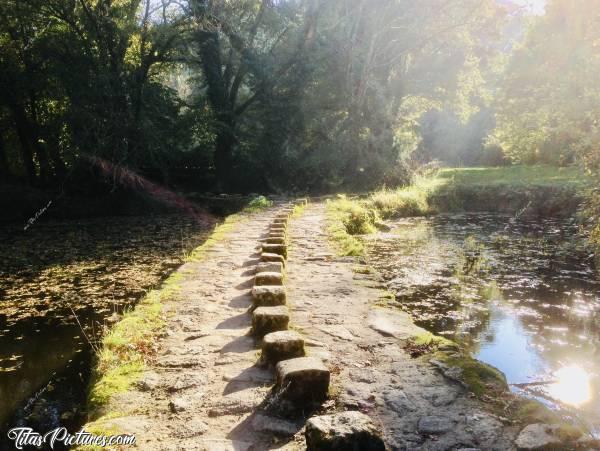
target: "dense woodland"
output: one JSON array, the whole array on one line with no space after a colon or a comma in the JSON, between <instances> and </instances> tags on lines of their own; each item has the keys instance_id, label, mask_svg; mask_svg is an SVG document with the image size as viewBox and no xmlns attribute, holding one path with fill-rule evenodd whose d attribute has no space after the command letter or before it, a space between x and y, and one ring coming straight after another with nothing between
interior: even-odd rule
<instances>
[{"instance_id":1,"label":"dense woodland","mask_svg":"<svg viewBox=\"0 0 600 451\"><path fill-rule=\"evenodd\" d=\"M507 0L84 0L3 0L0 6L0 176L6 183L48 190L97 191L114 175L126 169L162 184L186 190L221 192L330 192L343 189L360 190L408 183L412 169L435 160L454 166L547 163L556 165L581 164L591 171L600 163L600 82L600 6L596 0L548 0L545 15L534 15L525 7Z\"/></svg>"}]
</instances>

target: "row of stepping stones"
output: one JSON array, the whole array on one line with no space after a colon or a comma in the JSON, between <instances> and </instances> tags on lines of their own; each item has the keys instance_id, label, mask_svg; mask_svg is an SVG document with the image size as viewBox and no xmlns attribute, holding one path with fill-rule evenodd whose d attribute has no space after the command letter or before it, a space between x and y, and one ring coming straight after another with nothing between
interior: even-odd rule
<instances>
[{"instance_id":1,"label":"row of stepping stones","mask_svg":"<svg viewBox=\"0 0 600 451\"><path fill-rule=\"evenodd\" d=\"M290 320L285 285L285 270L288 240L287 227L289 219L294 211L294 205L286 205L279 211L269 227L267 235L261 242L261 257L256 269L254 285L252 292L253 303L252 326L253 334L261 341L261 361L265 364L275 365L276 375L276 383L273 392L278 403L290 406L296 411L301 411L305 408L311 409L325 401L328 395L330 380L330 372L320 359L306 356L303 337L298 333L288 328ZM366 451L384 451L385 447L379 433L368 416L358 412L343 412L338 414L315 416L308 420L305 435L308 450L329 450L358 449ZM302 206L307 204L307 199L301 199L295 204Z\"/></svg>"}]
</instances>

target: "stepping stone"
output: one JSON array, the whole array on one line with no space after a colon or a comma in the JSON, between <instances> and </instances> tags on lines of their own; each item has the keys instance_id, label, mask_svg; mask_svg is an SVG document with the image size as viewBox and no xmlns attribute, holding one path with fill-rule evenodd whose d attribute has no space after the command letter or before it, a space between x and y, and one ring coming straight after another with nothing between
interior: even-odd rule
<instances>
[{"instance_id":1,"label":"stepping stone","mask_svg":"<svg viewBox=\"0 0 600 451\"><path fill-rule=\"evenodd\" d=\"M267 239L277 238L281 239L286 240L286 235L285 233L277 232L272 232L267 235ZM266 240L264 241L268 243L268 241Z\"/></svg>"},{"instance_id":2,"label":"stepping stone","mask_svg":"<svg viewBox=\"0 0 600 451\"><path fill-rule=\"evenodd\" d=\"M278 262L285 266L285 260L283 256L278 254L264 252L261 254L260 261L263 262Z\"/></svg>"},{"instance_id":3,"label":"stepping stone","mask_svg":"<svg viewBox=\"0 0 600 451\"><path fill-rule=\"evenodd\" d=\"M256 269L256 273L269 272L274 272L283 273L283 264L280 262L262 262L257 265Z\"/></svg>"},{"instance_id":4,"label":"stepping stone","mask_svg":"<svg viewBox=\"0 0 600 451\"><path fill-rule=\"evenodd\" d=\"M253 312L252 323L252 331L256 336L261 337L269 333L283 330L287 330L289 322L289 316L287 308L283 306L279 306L275 307L259 307Z\"/></svg>"},{"instance_id":5,"label":"stepping stone","mask_svg":"<svg viewBox=\"0 0 600 451\"><path fill-rule=\"evenodd\" d=\"M279 272L260 272L255 275L255 286L283 286L283 275Z\"/></svg>"},{"instance_id":6,"label":"stepping stone","mask_svg":"<svg viewBox=\"0 0 600 451\"><path fill-rule=\"evenodd\" d=\"M286 212L281 212L283 213L278 213L275 217L275 219L282 219L287 221L290 215L290 214Z\"/></svg>"},{"instance_id":7,"label":"stepping stone","mask_svg":"<svg viewBox=\"0 0 600 451\"><path fill-rule=\"evenodd\" d=\"M311 403L324 401L327 397L330 379L330 373L321 360L313 357L300 357L279 362L276 367L277 379L275 387L275 392L284 399L301 405L305 405Z\"/></svg>"},{"instance_id":8,"label":"stepping stone","mask_svg":"<svg viewBox=\"0 0 600 451\"><path fill-rule=\"evenodd\" d=\"M276 363L280 361L305 356L304 345L304 340L302 336L296 332L288 330L270 333L264 336L262 344L262 357L265 362Z\"/></svg>"},{"instance_id":9,"label":"stepping stone","mask_svg":"<svg viewBox=\"0 0 600 451\"><path fill-rule=\"evenodd\" d=\"M309 204L308 203L308 199L306 198L303 198L296 200L296 204L301 206Z\"/></svg>"},{"instance_id":10,"label":"stepping stone","mask_svg":"<svg viewBox=\"0 0 600 451\"><path fill-rule=\"evenodd\" d=\"M286 294L285 287L281 286L265 285L261 286L257 286L253 287L252 292L253 303L255 307L272 306L280 306L286 304Z\"/></svg>"},{"instance_id":11,"label":"stepping stone","mask_svg":"<svg viewBox=\"0 0 600 451\"><path fill-rule=\"evenodd\" d=\"M287 249L286 245L280 244L263 244L262 247L262 252L265 253L272 253L280 255L284 257L285 259L287 256Z\"/></svg>"},{"instance_id":12,"label":"stepping stone","mask_svg":"<svg viewBox=\"0 0 600 451\"><path fill-rule=\"evenodd\" d=\"M279 225L280 227L282 226L286 226L288 221L287 219L279 218L275 218L272 223L273 226L275 226Z\"/></svg>"},{"instance_id":13,"label":"stepping stone","mask_svg":"<svg viewBox=\"0 0 600 451\"><path fill-rule=\"evenodd\" d=\"M286 240L285 237L278 236L276 237L270 237L266 238L265 242L268 244L273 244L284 245L286 244Z\"/></svg>"},{"instance_id":14,"label":"stepping stone","mask_svg":"<svg viewBox=\"0 0 600 451\"><path fill-rule=\"evenodd\" d=\"M285 227L271 227L269 231L269 235L273 234L277 234L285 236L287 232Z\"/></svg>"},{"instance_id":15,"label":"stepping stone","mask_svg":"<svg viewBox=\"0 0 600 451\"><path fill-rule=\"evenodd\" d=\"M305 432L307 451L326 451L349 450L374 451L385 451L385 446L380 433L368 416L358 411L352 411L328 415L323 415L310 418L307 422Z\"/></svg>"}]
</instances>

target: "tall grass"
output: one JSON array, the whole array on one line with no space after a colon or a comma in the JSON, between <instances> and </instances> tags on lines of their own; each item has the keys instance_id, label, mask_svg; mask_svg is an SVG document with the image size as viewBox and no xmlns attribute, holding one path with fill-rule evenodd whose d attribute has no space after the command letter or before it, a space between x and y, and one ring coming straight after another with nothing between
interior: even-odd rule
<instances>
[{"instance_id":1,"label":"tall grass","mask_svg":"<svg viewBox=\"0 0 600 451\"><path fill-rule=\"evenodd\" d=\"M580 188L588 185L589 181L577 167L560 168L548 166L513 166L497 168L448 168L414 176L411 186L394 189L383 189L376 191L361 199L356 198L352 199L342 195L327 204L329 235L341 255L362 255L364 249L360 236L375 231L380 219L428 215L438 213L441 206L444 211L464 209L470 197L477 196L480 191L486 189L485 205L499 193L501 188L506 191L535 187Z\"/></svg>"}]
</instances>

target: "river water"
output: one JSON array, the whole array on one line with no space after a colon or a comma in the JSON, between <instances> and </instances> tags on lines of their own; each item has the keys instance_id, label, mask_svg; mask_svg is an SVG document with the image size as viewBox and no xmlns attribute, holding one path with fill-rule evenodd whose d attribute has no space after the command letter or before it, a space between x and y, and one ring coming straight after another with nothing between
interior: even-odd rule
<instances>
[{"instance_id":1,"label":"river water","mask_svg":"<svg viewBox=\"0 0 600 451\"><path fill-rule=\"evenodd\" d=\"M83 418L82 406L90 373L91 343L96 343L104 330L126 309L131 307L150 289L155 287L184 260L186 253L204 241L207 230L186 216L178 215L100 218L77 221L39 221L25 231L22 225L0 226L0 450L9 427L27 425L42 433L60 425L71 429L78 428Z\"/></svg>"},{"instance_id":2,"label":"river water","mask_svg":"<svg viewBox=\"0 0 600 451\"><path fill-rule=\"evenodd\" d=\"M528 219L488 214L461 214L396 220L390 233L380 233L367 239L369 263L383 275L399 306L413 315L417 324L431 331L461 343L477 358L494 366L504 372L513 390L541 401L583 423L596 434L600 434L600 285L590 250L586 248L573 219Z\"/></svg>"}]
</instances>

